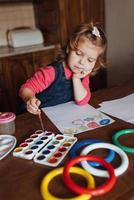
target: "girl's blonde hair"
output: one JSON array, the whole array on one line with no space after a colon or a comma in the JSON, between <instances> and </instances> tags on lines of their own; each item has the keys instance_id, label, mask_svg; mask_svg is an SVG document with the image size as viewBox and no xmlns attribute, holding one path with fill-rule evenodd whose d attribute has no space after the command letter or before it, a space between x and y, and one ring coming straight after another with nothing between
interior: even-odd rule
<instances>
[{"instance_id":1,"label":"girl's blonde hair","mask_svg":"<svg viewBox=\"0 0 134 200\"><path fill-rule=\"evenodd\" d=\"M68 49L77 50L78 43L81 37L85 37L94 45L98 46L102 48L102 54L100 54L96 62L96 64L91 74L93 74L92 75L96 73L99 68L104 67L104 52L106 48L107 42L107 40L105 34L101 28L98 24L94 24L93 22L89 22L91 23L82 24L76 27L76 28L69 40L67 47ZM63 56L61 57L65 59L65 56Z\"/></svg>"},{"instance_id":2,"label":"girl's blonde hair","mask_svg":"<svg viewBox=\"0 0 134 200\"><path fill-rule=\"evenodd\" d=\"M102 54L100 54L98 58L95 66L91 74L95 74L99 68L104 67L104 52L106 48L107 42L107 40L105 34L102 30L98 24L94 24L93 22L87 24L82 24L77 27L69 41L68 46L68 48L70 48L74 50L77 49L78 43L80 38L82 37L86 37L93 45L101 47L103 51L102 50ZM97 30L97 32L94 32L94 30Z\"/></svg>"}]
</instances>

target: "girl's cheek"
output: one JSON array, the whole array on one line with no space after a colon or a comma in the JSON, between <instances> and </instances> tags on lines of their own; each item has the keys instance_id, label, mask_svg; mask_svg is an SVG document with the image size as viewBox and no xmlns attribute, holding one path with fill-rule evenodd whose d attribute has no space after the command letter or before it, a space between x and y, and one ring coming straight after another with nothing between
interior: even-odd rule
<instances>
[{"instance_id":1,"label":"girl's cheek","mask_svg":"<svg viewBox=\"0 0 134 200\"><path fill-rule=\"evenodd\" d=\"M92 71L95 65L93 64L88 65L90 64L87 65L89 66L84 69L87 71Z\"/></svg>"},{"instance_id":2,"label":"girl's cheek","mask_svg":"<svg viewBox=\"0 0 134 200\"><path fill-rule=\"evenodd\" d=\"M95 63L93 63L90 65L90 69L93 69L95 67Z\"/></svg>"}]
</instances>

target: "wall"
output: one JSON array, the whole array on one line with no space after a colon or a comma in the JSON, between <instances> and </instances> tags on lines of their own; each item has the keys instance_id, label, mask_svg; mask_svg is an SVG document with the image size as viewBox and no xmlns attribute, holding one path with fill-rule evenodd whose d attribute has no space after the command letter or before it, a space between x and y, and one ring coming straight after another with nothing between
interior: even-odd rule
<instances>
[{"instance_id":1,"label":"wall","mask_svg":"<svg viewBox=\"0 0 134 200\"><path fill-rule=\"evenodd\" d=\"M134 20L134 1L132 0L119 0L115 1L111 0L105 0L105 6L106 28L106 32L108 40L107 60L108 64L108 86L112 86L122 84L129 80L134 79L134 24L133 26Z\"/></svg>"},{"instance_id":2,"label":"wall","mask_svg":"<svg viewBox=\"0 0 134 200\"><path fill-rule=\"evenodd\" d=\"M33 4L31 3L17 3L13 4L14 3L10 4L0 4L0 46L5 45L7 45L7 35L6 37L7 30L11 29L16 27L25 26L35 27L34 14L33 8Z\"/></svg>"}]
</instances>

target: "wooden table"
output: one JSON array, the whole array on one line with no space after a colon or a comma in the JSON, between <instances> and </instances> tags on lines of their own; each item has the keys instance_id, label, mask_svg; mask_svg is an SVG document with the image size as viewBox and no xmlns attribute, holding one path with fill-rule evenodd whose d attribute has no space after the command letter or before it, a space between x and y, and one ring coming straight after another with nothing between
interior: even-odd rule
<instances>
[{"instance_id":1,"label":"wooden table","mask_svg":"<svg viewBox=\"0 0 134 200\"><path fill-rule=\"evenodd\" d=\"M49 171L53 169L52 167L49 167L35 163L32 161L25 160L18 158L13 157L12 153L9 155L0 162L0 200L41 200L42 198L40 192L40 184L42 179ZM108 193L102 196L98 197L92 197L92 199L107 200L130 200L134 199L134 154L128 154L130 164L128 170L122 175L117 178L116 184L112 190ZM134 128L134 125L130 124L118 119L114 118L116 121L110 125L97 129L76 135L79 140L91 138L94 139L100 139L108 142L112 142L111 138L114 133L119 130L129 128ZM24 139L28 138L31 133L40 128L40 124L37 116L27 113L17 117L16 122L16 131L15 135L17 139L17 145L19 145ZM90 104L95 107L101 102L105 100L111 100L117 98L125 96L134 92L134 82L119 87L101 90L93 93ZM61 199L74 196L73 192L72 194L63 184L60 176L55 178L50 185L50 189L53 194L58 195ZM44 114L42 114L44 123L46 130L51 130L58 134L57 129ZM134 140L129 138L133 135L128 135L121 137L121 142L126 145L134 146ZM97 185L99 185L105 181L105 179L99 178L95 178L97 182ZM114 167L120 165L120 161L117 157L113 163ZM60 166L64 166L65 162L69 159L68 155L60 165ZM98 155L104 155L104 151L99 150ZM83 179L79 181L84 183Z\"/></svg>"}]
</instances>

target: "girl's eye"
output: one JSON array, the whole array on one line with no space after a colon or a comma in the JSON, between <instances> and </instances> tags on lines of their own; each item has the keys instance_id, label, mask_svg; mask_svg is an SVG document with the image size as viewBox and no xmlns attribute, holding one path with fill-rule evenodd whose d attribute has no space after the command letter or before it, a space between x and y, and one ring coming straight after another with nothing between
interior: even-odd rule
<instances>
[{"instance_id":1,"label":"girl's eye","mask_svg":"<svg viewBox=\"0 0 134 200\"><path fill-rule=\"evenodd\" d=\"M92 63L93 61L94 60L88 59L88 62Z\"/></svg>"},{"instance_id":2,"label":"girl's eye","mask_svg":"<svg viewBox=\"0 0 134 200\"><path fill-rule=\"evenodd\" d=\"M89 58L88 61L88 62L92 63L96 61L94 60Z\"/></svg>"},{"instance_id":3,"label":"girl's eye","mask_svg":"<svg viewBox=\"0 0 134 200\"><path fill-rule=\"evenodd\" d=\"M76 55L81 55L83 54L79 51L76 51Z\"/></svg>"}]
</instances>

